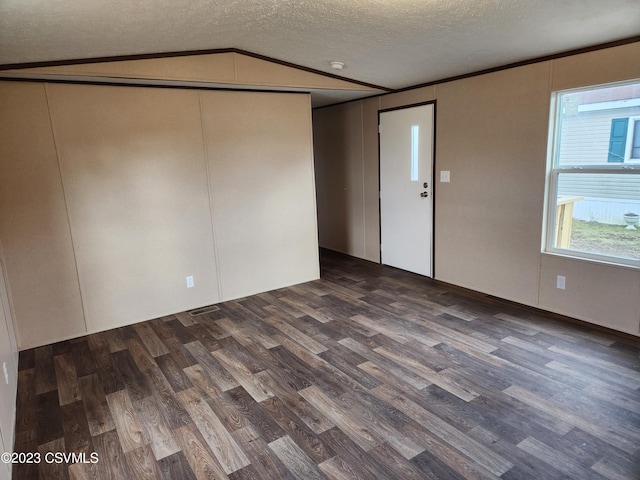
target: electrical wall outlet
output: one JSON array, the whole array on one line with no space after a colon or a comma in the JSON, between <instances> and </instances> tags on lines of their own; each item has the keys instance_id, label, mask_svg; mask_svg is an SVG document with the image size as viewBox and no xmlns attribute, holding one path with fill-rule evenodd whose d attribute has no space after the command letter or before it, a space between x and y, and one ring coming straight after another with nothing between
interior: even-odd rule
<instances>
[{"instance_id":1,"label":"electrical wall outlet","mask_svg":"<svg viewBox=\"0 0 640 480\"><path fill-rule=\"evenodd\" d=\"M187 276L186 279L186 287L189 288L193 288L194 286L194 277L192 276Z\"/></svg>"},{"instance_id":2,"label":"electrical wall outlet","mask_svg":"<svg viewBox=\"0 0 640 480\"><path fill-rule=\"evenodd\" d=\"M450 171L440 171L440 182L443 183L449 183L450 181Z\"/></svg>"},{"instance_id":3,"label":"electrical wall outlet","mask_svg":"<svg viewBox=\"0 0 640 480\"><path fill-rule=\"evenodd\" d=\"M566 277L564 276L558 275L557 278L557 283L556 285L557 289L565 290L566 282Z\"/></svg>"}]
</instances>

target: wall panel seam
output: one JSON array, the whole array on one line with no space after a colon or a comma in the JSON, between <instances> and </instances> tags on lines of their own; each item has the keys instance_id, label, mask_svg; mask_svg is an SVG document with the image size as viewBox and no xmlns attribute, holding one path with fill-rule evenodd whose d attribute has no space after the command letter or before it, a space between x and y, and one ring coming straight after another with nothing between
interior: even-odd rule
<instances>
[{"instance_id":1,"label":"wall panel seam","mask_svg":"<svg viewBox=\"0 0 640 480\"><path fill-rule=\"evenodd\" d=\"M220 273L218 253L215 231L215 225L211 177L209 162L210 162L208 145L206 131L202 96L203 94L202 90L198 90L198 94L203 147L204 159L207 178L210 217L212 236L213 250L218 291L218 295L219 301L223 301L224 297L223 296L222 279ZM234 55L234 70L235 68L235 53Z\"/></svg>"},{"instance_id":2,"label":"wall panel seam","mask_svg":"<svg viewBox=\"0 0 640 480\"><path fill-rule=\"evenodd\" d=\"M548 214L549 214L547 192L547 183L549 158L549 143L547 145L547 154L544 159L545 163L545 171L544 186L545 184L543 203L543 212L542 219L543 223L541 227L540 249L538 265L538 278L537 287L536 306L539 306L541 302L542 278L542 265L543 259L542 250L546 244L547 238ZM547 99L547 104L551 105L551 97L553 85L553 72L555 59L548 62L548 76ZM547 125L547 142L550 141L549 134L549 124L551 116L554 112L547 111L546 119Z\"/></svg>"},{"instance_id":3,"label":"wall panel seam","mask_svg":"<svg viewBox=\"0 0 640 480\"><path fill-rule=\"evenodd\" d=\"M44 83L45 98L47 105L47 110L49 118L49 123L51 130L52 138L61 186L64 201L65 213L67 220L67 227L69 232L71 247L73 255L74 266L78 283L79 297L81 307L85 333L88 332L87 318L84 301L84 295L80 278L80 272L79 272L75 245L69 212L67 195L66 191L60 163L60 157L56 137L53 118L49 98L48 84Z\"/></svg>"},{"instance_id":4,"label":"wall panel seam","mask_svg":"<svg viewBox=\"0 0 640 480\"><path fill-rule=\"evenodd\" d=\"M365 163L365 147L364 116L364 101L359 101L360 121L360 129L361 145L360 156L362 172L362 211L363 233L363 258L367 258L367 247L366 234L367 230L366 213L366 189L365 174L366 170Z\"/></svg>"},{"instance_id":5,"label":"wall panel seam","mask_svg":"<svg viewBox=\"0 0 640 480\"><path fill-rule=\"evenodd\" d=\"M316 244L317 272L316 278L320 278L319 249L319 233L318 218L317 195L316 189L315 166L314 143L313 120L313 111L311 101L311 96L309 93L307 97L308 101L308 107L307 111L308 115L308 120L309 136L310 140L309 145L310 171L311 189L312 195L313 211L315 216L315 220L314 224Z\"/></svg>"},{"instance_id":6,"label":"wall panel seam","mask_svg":"<svg viewBox=\"0 0 640 480\"><path fill-rule=\"evenodd\" d=\"M237 83L238 81L238 75L237 60L238 54L234 52L232 55L233 61L233 65L234 79Z\"/></svg>"}]
</instances>

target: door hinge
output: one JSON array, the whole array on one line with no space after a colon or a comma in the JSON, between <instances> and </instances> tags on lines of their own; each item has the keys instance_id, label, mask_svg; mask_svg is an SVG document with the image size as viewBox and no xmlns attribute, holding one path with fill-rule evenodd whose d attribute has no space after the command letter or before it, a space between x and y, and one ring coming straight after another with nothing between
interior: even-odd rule
<instances>
[{"instance_id":1,"label":"door hinge","mask_svg":"<svg viewBox=\"0 0 640 480\"><path fill-rule=\"evenodd\" d=\"M380 123L378 126L378 133L380 134L382 130L381 127Z\"/></svg>"}]
</instances>

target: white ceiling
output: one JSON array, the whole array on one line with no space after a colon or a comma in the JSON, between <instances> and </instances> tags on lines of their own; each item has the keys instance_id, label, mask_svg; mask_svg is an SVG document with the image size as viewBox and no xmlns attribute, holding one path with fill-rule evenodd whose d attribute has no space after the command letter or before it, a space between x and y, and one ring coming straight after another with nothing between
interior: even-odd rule
<instances>
[{"instance_id":1,"label":"white ceiling","mask_svg":"<svg viewBox=\"0 0 640 480\"><path fill-rule=\"evenodd\" d=\"M396 89L538 57L640 35L640 0L269 0L0 0L0 64L7 64L223 48L236 48L377 85ZM333 60L343 61L347 66L340 72L330 69L329 62Z\"/></svg>"}]
</instances>

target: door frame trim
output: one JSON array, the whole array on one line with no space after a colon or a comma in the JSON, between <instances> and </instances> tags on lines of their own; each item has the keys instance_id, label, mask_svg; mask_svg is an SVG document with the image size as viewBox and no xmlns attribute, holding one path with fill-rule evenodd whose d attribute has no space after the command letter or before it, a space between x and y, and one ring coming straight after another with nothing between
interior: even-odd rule
<instances>
[{"instance_id":1,"label":"door frame trim","mask_svg":"<svg viewBox=\"0 0 640 480\"><path fill-rule=\"evenodd\" d=\"M436 162L437 158L436 154L437 124L437 99L378 110L377 119L377 126L378 130L377 134L378 142L378 213L379 235L379 251L380 259L379 264L382 265L382 235L381 202L380 193L381 185L380 132L380 118L382 113L428 105L433 105L433 124L432 153L432 176L431 180L432 190L432 196L431 217L432 221L431 230L431 277L426 278L436 279L435 242L436 208Z\"/></svg>"}]
</instances>

